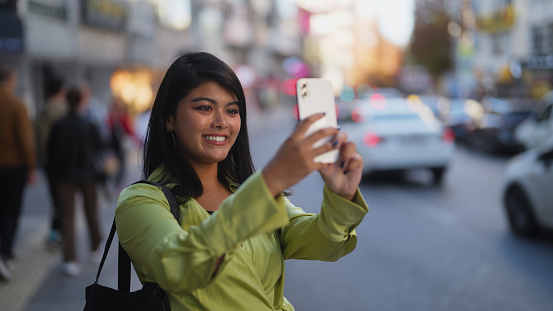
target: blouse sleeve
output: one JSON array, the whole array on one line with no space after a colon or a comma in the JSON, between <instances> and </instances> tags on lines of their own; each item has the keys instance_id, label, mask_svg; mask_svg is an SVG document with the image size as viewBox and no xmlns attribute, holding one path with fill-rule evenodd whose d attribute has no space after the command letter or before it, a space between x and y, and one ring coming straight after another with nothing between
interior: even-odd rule
<instances>
[{"instance_id":1,"label":"blouse sleeve","mask_svg":"<svg viewBox=\"0 0 553 311\"><path fill-rule=\"evenodd\" d=\"M198 221L192 220L195 224L183 229L172 215L167 201L159 188L146 184L135 184L123 190L119 196L115 216L119 240L129 255L142 281L155 281L165 290L170 292L191 291L205 286L220 274L243 241L254 235L271 231L284 226L288 221L284 199L280 197L276 199L271 195L259 171L251 176L230 196L222 203L217 212L202 220L192 214L181 206L181 223L190 222L186 217L196 217ZM216 276L212 275L216 260L224 254L224 258Z\"/></svg>"},{"instance_id":2,"label":"blouse sleeve","mask_svg":"<svg viewBox=\"0 0 553 311\"><path fill-rule=\"evenodd\" d=\"M333 193L325 186L323 190L323 200L320 214L306 213L300 208L287 201L286 206L289 217L289 222L282 230L280 236L284 259L294 259L335 261L353 251L356 247L357 237L355 230L366 214L369 209L358 188L353 201L349 201Z\"/></svg>"}]
</instances>

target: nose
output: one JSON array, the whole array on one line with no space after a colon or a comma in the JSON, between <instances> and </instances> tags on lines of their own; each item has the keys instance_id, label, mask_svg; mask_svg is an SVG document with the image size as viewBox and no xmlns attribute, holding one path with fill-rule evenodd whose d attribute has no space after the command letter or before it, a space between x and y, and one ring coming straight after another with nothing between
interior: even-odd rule
<instances>
[{"instance_id":1,"label":"nose","mask_svg":"<svg viewBox=\"0 0 553 311\"><path fill-rule=\"evenodd\" d=\"M213 115L213 118L212 127L219 129L224 129L228 128L228 123L225 117L224 111L217 110Z\"/></svg>"}]
</instances>

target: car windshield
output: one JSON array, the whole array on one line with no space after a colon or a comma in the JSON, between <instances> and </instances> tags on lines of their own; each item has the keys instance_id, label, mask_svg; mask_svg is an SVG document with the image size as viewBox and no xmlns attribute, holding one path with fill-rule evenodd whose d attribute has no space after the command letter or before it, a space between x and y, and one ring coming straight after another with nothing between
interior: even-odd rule
<instances>
[{"instance_id":1,"label":"car windshield","mask_svg":"<svg viewBox=\"0 0 553 311\"><path fill-rule=\"evenodd\" d=\"M546 107L546 108L542 113L538 115L537 120L537 121L541 122L542 121L547 120L550 118L553 107L553 105L550 105Z\"/></svg>"}]
</instances>

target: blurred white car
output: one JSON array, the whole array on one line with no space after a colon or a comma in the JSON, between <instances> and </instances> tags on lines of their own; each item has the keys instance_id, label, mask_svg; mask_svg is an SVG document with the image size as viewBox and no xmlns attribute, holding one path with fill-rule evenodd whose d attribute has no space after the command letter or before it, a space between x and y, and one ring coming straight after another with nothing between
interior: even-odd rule
<instances>
[{"instance_id":1,"label":"blurred white car","mask_svg":"<svg viewBox=\"0 0 553 311\"><path fill-rule=\"evenodd\" d=\"M538 234L542 228L546 228L553 229L553 138L537 148L530 149L516 156L510 160L507 166L505 175L503 191L503 199L505 211L510 227L515 234L523 236L530 236Z\"/></svg>"},{"instance_id":2,"label":"blurred white car","mask_svg":"<svg viewBox=\"0 0 553 311\"><path fill-rule=\"evenodd\" d=\"M358 151L364 160L364 174L376 171L403 170L426 168L431 170L435 183L440 183L454 150L454 134L449 128L445 128L428 107L420 101L413 101L402 98L385 98L381 97L368 100L359 100L339 108L339 125L348 135L348 139L355 143Z\"/></svg>"},{"instance_id":3,"label":"blurred white car","mask_svg":"<svg viewBox=\"0 0 553 311\"><path fill-rule=\"evenodd\" d=\"M551 137L553 137L553 91L549 91L542 99L542 102L547 103L536 112L534 116L527 119L517 126L514 133L515 139L525 147L528 149L536 147Z\"/></svg>"}]
</instances>

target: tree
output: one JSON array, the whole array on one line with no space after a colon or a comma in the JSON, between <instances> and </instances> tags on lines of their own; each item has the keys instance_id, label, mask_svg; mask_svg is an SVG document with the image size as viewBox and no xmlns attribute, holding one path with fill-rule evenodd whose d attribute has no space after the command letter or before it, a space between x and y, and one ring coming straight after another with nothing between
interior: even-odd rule
<instances>
[{"instance_id":1,"label":"tree","mask_svg":"<svg viewBox=\"0 0 553 311\"><path fill-rule=\"evenodd\" d=\"M408 62L423 65L436 80L445 72L452 68L452 59L450 51L452 43L448 29L448 25L451 20L448 14L446 4L443 3L448 0L419 0L416 2L415 15L415 23L411 40L408 49Z\"/></svg>"}]
</instances>

